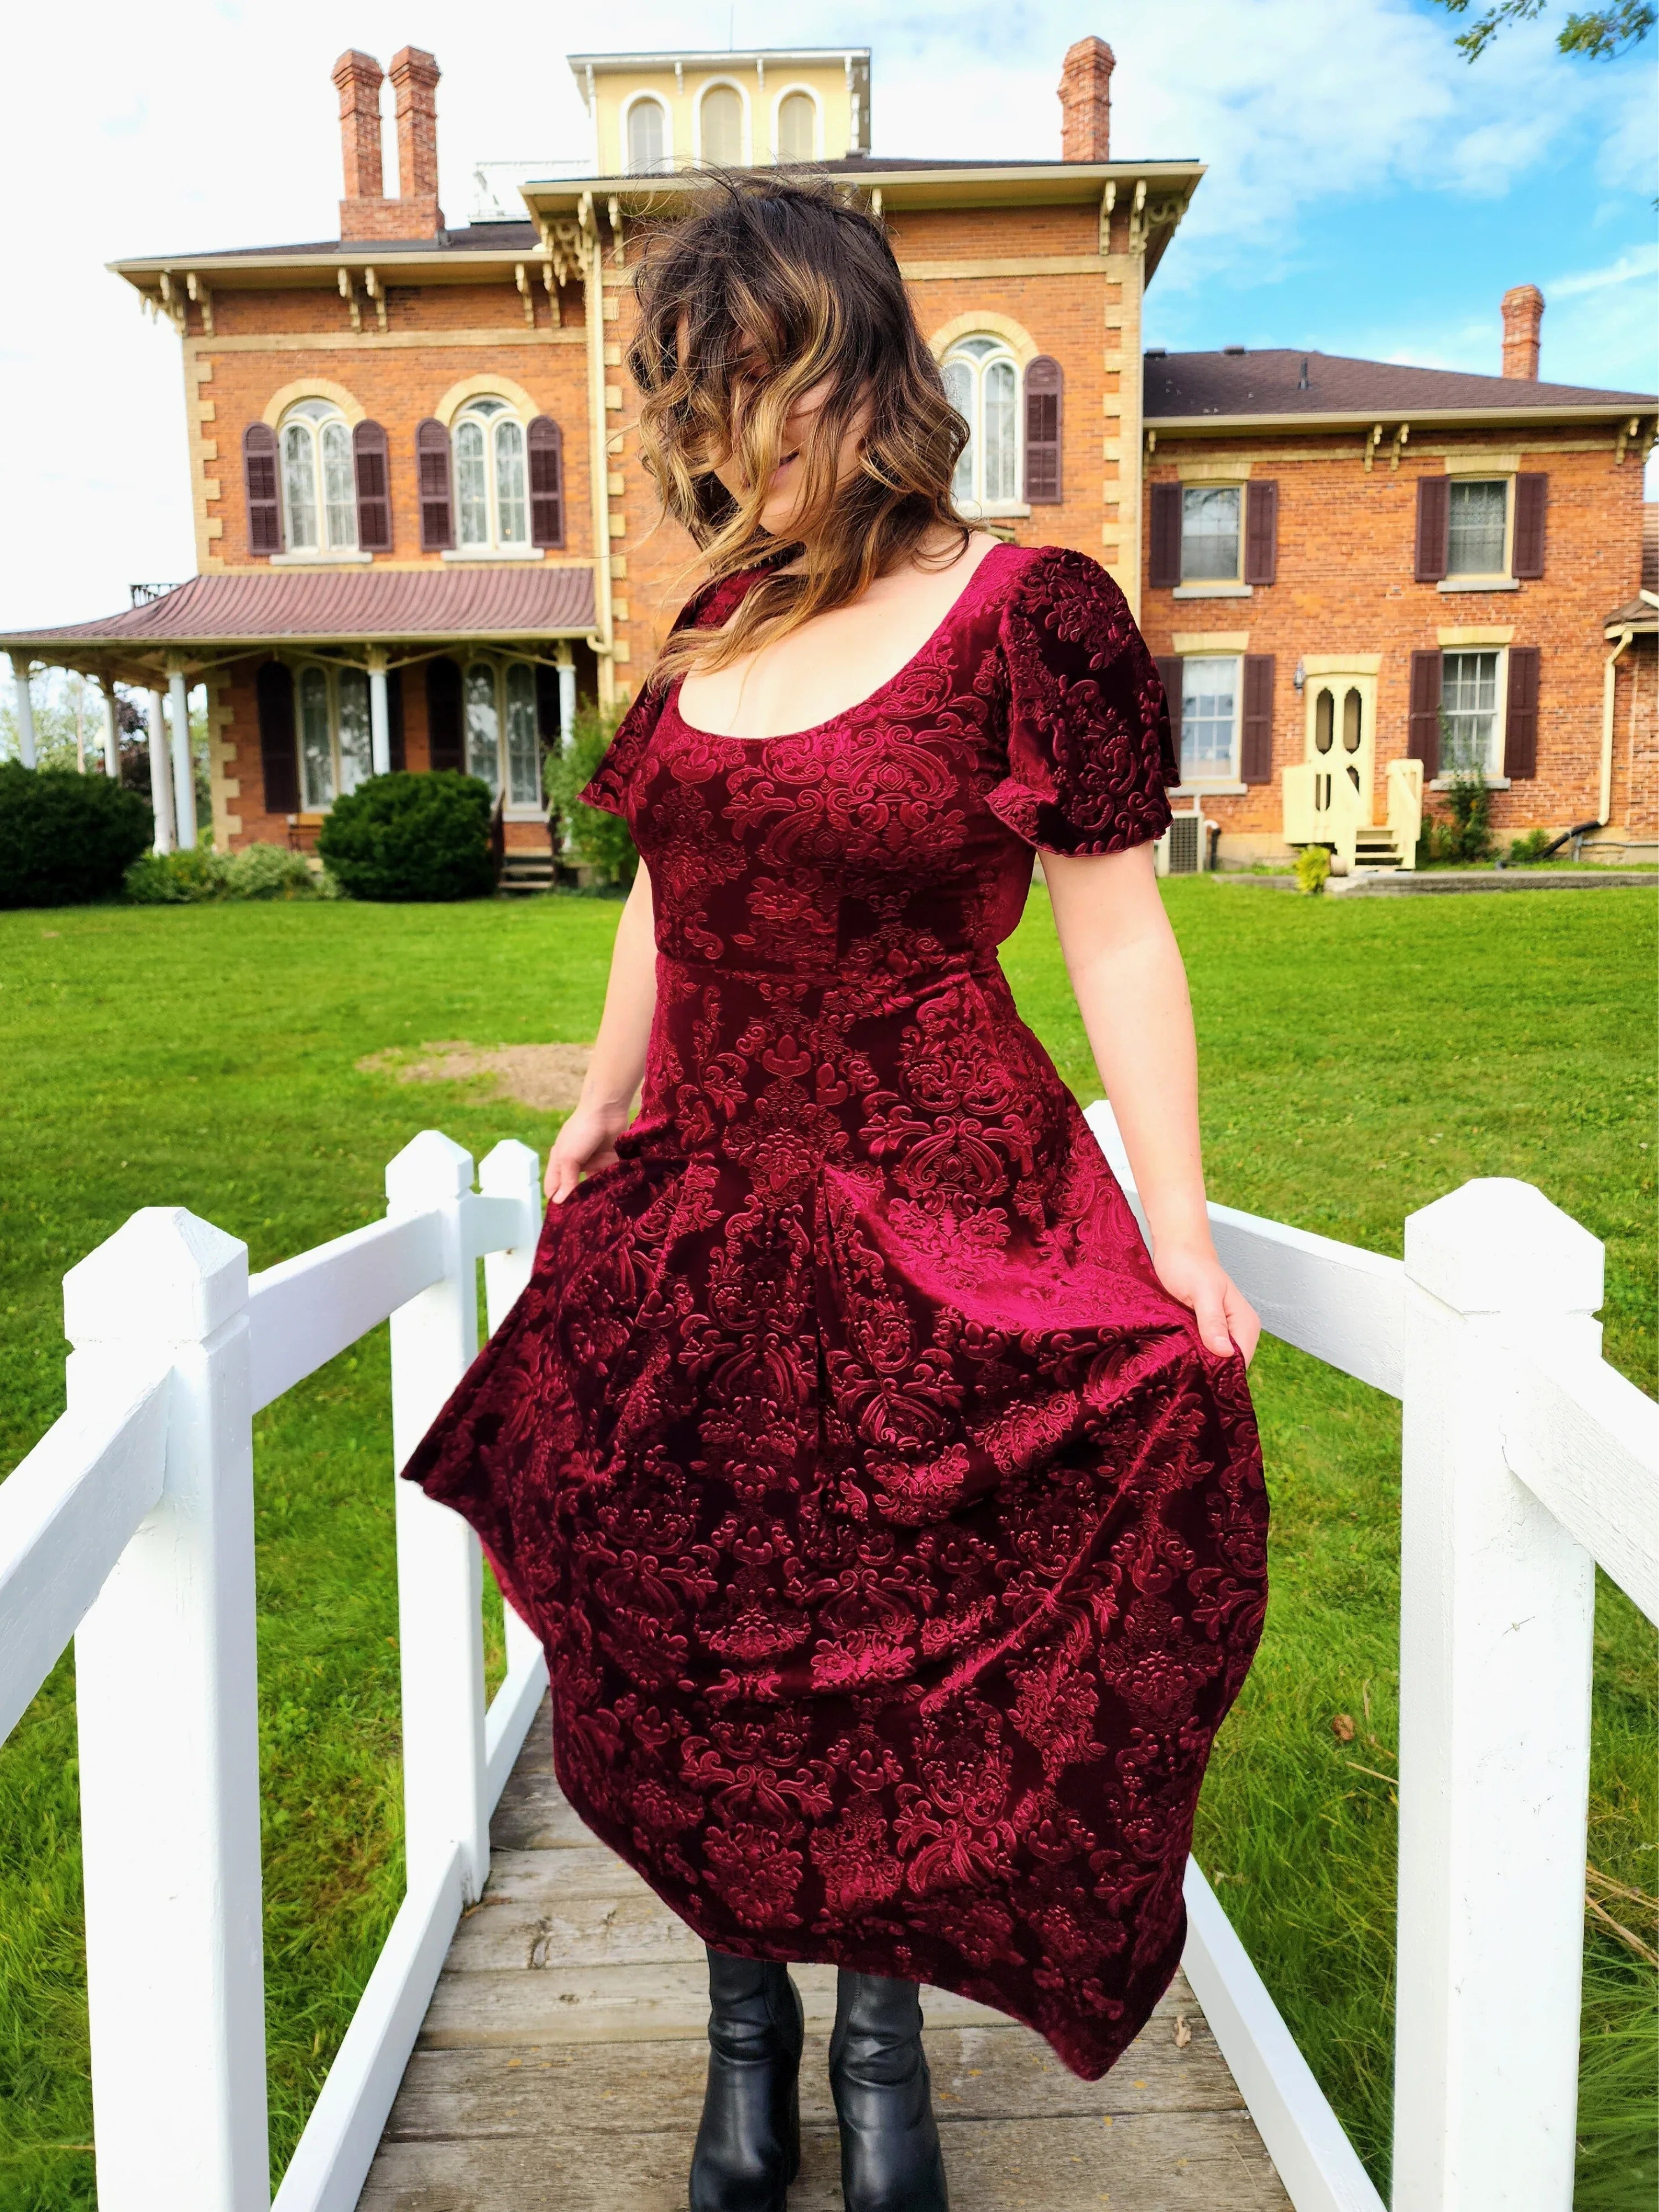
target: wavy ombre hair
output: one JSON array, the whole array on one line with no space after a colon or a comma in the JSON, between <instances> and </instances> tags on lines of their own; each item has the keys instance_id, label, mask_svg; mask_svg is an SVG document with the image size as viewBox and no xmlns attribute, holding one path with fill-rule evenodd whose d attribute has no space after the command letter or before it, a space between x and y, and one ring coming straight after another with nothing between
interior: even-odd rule
<instances>
[{"instance_id":1,"label":"wavy ombre hair","mask_svg":"<svg viewBox=\"0 0 1659 2212\"><path fill-rule=\"evenodd\" d=\"M880 224L825 183L717 173L706 184L710 203L652 238L635 282L640 314L627 365L643 400L638 422L642 455L667 513L692 535L711 583L799 552L799 567L762 577L723 631L684 629L670 638L649 679L658 689L693 664L714 669L780 639L813 617L848 602L946 529L963 545L970 529L952 502L951 483L969 434L917 326L899 268ZM802 500L787 544L759 520L782 450L783 423L803 396L825 383L829 390L799 451ZM865 415L857 467L838 484L842 445ZM749 492L737 499L714 471L732 461Z\"/></svg>"}]
</instances>

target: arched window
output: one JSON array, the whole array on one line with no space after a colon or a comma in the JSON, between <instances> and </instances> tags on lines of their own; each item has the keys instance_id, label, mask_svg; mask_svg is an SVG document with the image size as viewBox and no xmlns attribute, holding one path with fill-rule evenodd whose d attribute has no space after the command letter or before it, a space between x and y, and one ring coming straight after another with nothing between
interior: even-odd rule
<instances>
[{"instance_id":1,"label":"arched window","mask_svg":"<svg viewBox=\"0 0 1659 2212\"><path fill-rule=\"evenodd\" d=\"M816 153L817 110L811 96L803 90L786 94L777 110L776 157L781 163L805 163L813 160Z\"/></svg>"},{"instance_id":2,"label":"arched window","mask_svg":"<svg viewBox=\"0 0 1659 2212\"><path fill-rule=\"evenodd\" d=\"M504 795L509 812L539 814L543 805L540 766L541 744L535 667L525 661L499 662L480 659L467 664L463 685L466 772L483 781L494 796Z\"/></svg>"},{"instance_id":3,"label":"arched window","mask_svg":"<svg viewBox=\"0 0 1659 2212\"><path fill-rule=\"evenodd\" d=\"M1021 504L1020 372L1017 361L1004 339L975 335L957 342L942 364L945 387L952 405L969 424L970 435L951 486L957 505L967 512L994 513Z\"/></svg>"},{"instance_id":4,"label":"arched window","mask_svg":"<svg viewBox=\"0 0 1659 2212\"><path fill-rule=\"evenodd\" d=\"M502 398L485 397L470 402L457 418L453 432L455 501L459 547L465 550L530 550L524 428Z\"/></svg>"},{"instance_id":5,"label":"arched window","mask_svg":"<svg viewBox=\"0 0 1659 2212\"><path fill-rule=\"evenodd\" d=\"M710 87L702 95L699 108L701 160L704 165L726 167L740 166L743 161L743 99L734 87L722 84Z\"/></svg>"},{"instance_id":6,"label":"arched window","mask_svg":"<svg viewBox=\"0 0 1659 2212\"><path fill-rule=\"evenodd\" d=\"M629 108L626 123L627 142L626 167L630 174L659 173L666 167L667 138L665 110L658 100L647 96L636 99Z\"/></svg>"},{"instance_id":7,"label":"arched window","mask_svg":"<svg viewBox=\"0 0 1659 2212\"><path fill-rule=\"evenodd\" d=\"M356 550L358 544L356 485L351 433L340 410L330 400L307 399L298 402L284 416L278 438L284 540L290 553Z\"/></svg>"},{"instance_id":8,"label":"arched window","mask_svg":"<svg viewBox=\"0 0 1659 2212\"><path fill-rule=\"evenodd\" d=\"M307 812L326 811L337 797L352 793L374 774L368 678L361 667L311 665L301 670L297 684L301 807Z\"/></svg>"}]
</instances>

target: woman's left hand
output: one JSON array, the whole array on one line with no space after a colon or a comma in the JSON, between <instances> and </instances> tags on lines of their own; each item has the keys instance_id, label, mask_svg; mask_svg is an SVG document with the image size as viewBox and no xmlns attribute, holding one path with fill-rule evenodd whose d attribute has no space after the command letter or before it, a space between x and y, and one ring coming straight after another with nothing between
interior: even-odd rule
<instances>
[{"instance_id":1,"label":"woman's left hand","mask_svg":"<svg viewBox=\"0 0 1659 2212\"><path fill-rule=\"evenodd\" d=\"M1154 1249L1153 1267L1164 1288L1194 1313L1201 1340L1210 1351L1224 1356L1237 1347L1249 1366L1261 1334L1260 1318L1223 1268L1212 1248L1172 1244Z\"/></svg>"}]
</instances>

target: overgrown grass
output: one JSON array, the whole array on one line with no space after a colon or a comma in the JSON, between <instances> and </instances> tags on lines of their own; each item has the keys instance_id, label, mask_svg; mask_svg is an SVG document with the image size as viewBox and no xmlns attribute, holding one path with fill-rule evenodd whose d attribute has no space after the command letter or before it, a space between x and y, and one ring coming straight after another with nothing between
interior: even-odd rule
<instances>
[{"instance_id":1,"label":"overgrown grass","mask_svg":"<svg viewBox=\"0 0 1659 2212\"><path fill-rule=\"evenodd\" d=\"M488 1099L474 1084L414 1091L355 1067L363 1055L440 1038L487 1044L592 1036L617 909L611 902L561 897L441 910L343 906L91 910L0 917L0 1108L11 1152L0 1200L0 1465L10 1467L62 1407L59 1277L140 1204L179 1202L246 1238L258 1267L375 1216L383 1164L420 1126L441 1125L479 1156L505 1134L545 1149L559 1118ZM1394 1253L1405 1213L1479 1173L1530 1179L1608 1243L1608 1356L1653 1389L1653 899L1645 893L1327 903L1205 881L1170 885L1205 1046L1207 1160L1218 1197ZM1358 2146L1386 2187L1392 1958L1399 1423L1391 1402L1271 1342L1255 1369L1273 1504L1270 1620L1260 1656L1212 1761L1196 1849ZM381 1332L260 1416L256 1460L273 2172L281 2171L371 1965L399 1890L396 1663L385 1334ZM94 2203L80 1920L71 1664L65 1660L0 1756L0 2212L55 2212ZM1653 2202L1654 1978L1601 1926L1589 1934L1578 2206L1622 2212ZM1656 1872L1652 1634L1617 1591L1599 1589L1591 1862L1650 1895ZM1006 957L1021 1005L1081 1098L1098 1090L1040 893Z\"/></svg>"}]
</instances>

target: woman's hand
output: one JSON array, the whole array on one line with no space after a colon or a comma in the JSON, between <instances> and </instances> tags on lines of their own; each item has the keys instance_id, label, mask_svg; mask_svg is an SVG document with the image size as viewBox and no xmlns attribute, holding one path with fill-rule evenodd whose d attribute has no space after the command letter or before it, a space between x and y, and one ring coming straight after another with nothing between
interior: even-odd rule
<instances>
[{"instance_id":1,"label":"woman's hand","mask_svg":"<svg viewBox=\"0 0 1659 2212\"><path fill-rule=\"evenodd\" d=\"M1236 1346L1248 1365L1254 1355L1261 1329L1259 1317L1222 1267L1212 1247L1170 1243L1154 1245L1153 1266L1160 1281L1170 1294L1194 1312L1201 1340L1211 1352L1227 1356Z\"/></svg>"},{"instance_id":2,"label":"woman's hand","mask_svg":"<svg viewBox=\"0 0 1659 2212\"><path fill-rule=\"evenodd\" d=\"M544 1192L550 1203L562 1204L575 1190L584 1173L591 1173L616 1163L615 1138L627 1124L628 1109L578 1103L562 1127L552 1146L544 1179Z\"/></svg>"}]
</instances>

